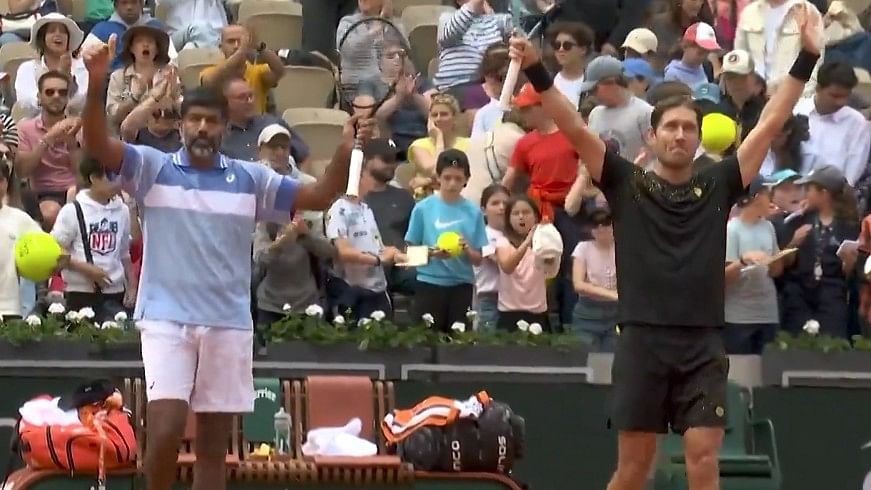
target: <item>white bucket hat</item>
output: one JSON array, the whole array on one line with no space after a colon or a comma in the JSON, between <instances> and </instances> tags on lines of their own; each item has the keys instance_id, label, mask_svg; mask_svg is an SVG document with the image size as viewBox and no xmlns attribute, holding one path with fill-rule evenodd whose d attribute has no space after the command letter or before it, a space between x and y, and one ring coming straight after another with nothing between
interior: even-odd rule
<instances>
[{"instance_id":1,"label":"white bucket hat","mask_svg":"<svg viewBox=\"0 0 871 490\"><path fill-rule=\"evenodd\" d=\"M36 20L31 28L30 44L34 49L38 49L37 42L37 34L42 27L50 23L59 23L65 26L69 35L68 46L68 50L72 52L79 48L84 39L84 33L73 20L59 13L50 13Z\"/></svg>"}]
</instances>

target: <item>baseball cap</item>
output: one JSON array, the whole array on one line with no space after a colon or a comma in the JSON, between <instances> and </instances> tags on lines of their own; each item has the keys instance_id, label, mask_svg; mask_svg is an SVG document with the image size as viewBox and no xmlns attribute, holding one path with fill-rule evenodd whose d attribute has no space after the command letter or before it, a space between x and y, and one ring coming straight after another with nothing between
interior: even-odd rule
<instances>
[{"instance_id":1,"label":"baseball cap","mask_svg":"<svg viewBox=\"0 0 871 490\"><path fill-rule=\"evenodd\" d=\"M718 105L721 100L721 93L718 85L710 83L706 83L698 86L693 92L692 98L696 101L708 101Z\"/></svg>"},{"instance_id":2,"label":"baseball cap","mask_svg":"<svg viewBox=\"0 0 871 490\"><path fill-rule=\"evenodd\" d=\"M534 88L531 83L525 83L521 88L517 95L513 97L512 102L513 105L518 108L524 108L541 104L541 96Z\"/></svg>"},{"instance_id":3,"label":"baseball cap","mask_svg":"<svg viewBox=\"0 0 871 490\"><path fill-rule=\"evenodd\" d=\"M743 205L751 201L761 192L768 189L765 178L759 175L757 175L751 182L748 186L743 195L739 198L738 203Z\"/></svg>"},{"instance_id":4,"label":"baseball cap","mask_svg":"<svg viewBox=\"0 0 871 490\"><path fill-rule=\"evenodd\" d=\"M623 68L626 75L630 77L637 77L639 76L650 82L654 82L657 78L656 74L649 62L640 58L628 58L623 61Z\"/></svg>"},{"instance_id":5,"label":"baseball cap","mask_svg":"<svg viewBox=\"0 0 871 490\"><path fill-rule=\"evenodd\" d=\"M723 59L722 68L722 73L729 73L741 75L746 75L752 73L754 70L754 64L748 52L743 50L733 50L726 54Z\"/></svg>"},{"instance_id":6,"label":"baseball cap","mask_svg":"<svg viewBox=\"0 0 871 490\"><path fill-rule=\"evenodd\" d=\"M364 156L367 160L375 157L379 157L384 161L388 163L392 163L398 160L403 160L403 152L398 148L393 140L388 138L376 138L364 141L363 148Z\"/></svg>"},{"instance_id":7,"label":"baseball cap","mask_svg":"<svg viewBox=\"0 0 871 490\"><path fill-rule=\"evenodd\" d=\"M717 42L715 32L712 26L703 22L697 22L686 29L683 38L684 41L691 42L709 51L714 51L722 49Z\"/></svg>"},{"instance_id":8,"label":"baseball cap","mask_svg":"<svg viewBox=\"0 0 871 490\"><path fill-rule=\"evenodd\" d=\"M783 169L772 174L768 176L766 183L770 187L774 188L783 184L787 182L795 181L801 178L801 175L797 172L791 169Z\"/></svg>"},{"instance_id":9,"label":"baseball cap","mask_svg":"<svg viewBox=\"0 0 871 490\"><path fill-rule=\"evenodd\" d=\"M621 47L625 48L629 48L640 54L646 54L652 52L656 52L658 48L658 40L654 32L645 28L636 28L629 32L625 39L625 40Z\"/></svg>"},{"instance_id":10,"label":"baseball cap","mask_svg":"<svg viewBox=\"0 0 871 490\"><path fill-rule=\"evenodd\" d=\"M279 124L270 124L263 129L259 134L257 142L258 146L262 145L269 142L276 136L281 134L287 136L289 139L291 136L289 130L283 126Z\"/></svg>"},{"instance_id":11,"label":"baseball cap","mask_svg":"<svg viewBox=\"0 0 871 490\"><path fill-rule=\"evenodd\" d=\"M591 61L586 67L584 81L581 85L581 92L586 92L594 88L601 81L608 78L623 76L623 65L617 58L607 55L605 56L600 56Z\"/></svg>"},{"instance_id":12,"label":"baseball cap","mask_svg":"<svg viewBox=\"0 0 871 490\"><path fill-rule=\"evenodd\" d=\"M96 379L80 385L73 390L61 396L58 402L58 407L63 410L73 410L88 405L101 402L113 394L116 389L113 383L107 379Z\"/></svg>"},{"instance_id":13,"label":"baseball cap","mask_svg":"<svg viewBox=\"0 0 871 490\"><path fill-rule=\"evenodd\" d=\"M436 163L436 173L440 175L444 169L452 167L462 169L467 177L471 175L470 165L466 153L458 149L451 148L443 151L438 155Z\"/></svg>"},{"instance_id":14,"label":"baseball cap","mask_svg":"<svg viewBox=\"0 0 871 490\"><path fill-rule=\"evenodd\" d=\"M537 225L532 238L532 249L534 256L534 265L537 269L542 271L548 279L555 278L558 274L564 245L560 234L554 225L548 223Z\"/></svg>"},{"instance_id":15,"label":"baseball cap","mask_svg":"<svg viewBox=\"0 0 871 490\"><path fill-rule=\"evenodd\" d=\"M840 193L846 184L846 180L843 173L836 167L829 165L821 165L810 171L806 176L795 181L795 183L800 185L811 184L815 184L827 190L832 193Z\"/></svg>"}]
</instances>

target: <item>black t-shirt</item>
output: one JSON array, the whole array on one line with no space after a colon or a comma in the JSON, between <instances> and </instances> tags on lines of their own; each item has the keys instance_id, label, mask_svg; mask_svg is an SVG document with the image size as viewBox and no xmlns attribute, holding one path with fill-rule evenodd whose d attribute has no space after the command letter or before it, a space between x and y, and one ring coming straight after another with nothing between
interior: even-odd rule
<instances>
[{"instance_id":1,"label":"black t-shirt","mask_svg":"<svg viewBox=\"0 0 871 490\"><path fill-rule=\"evenodd\" d=\"M415 204L412 194L405 189L401 189L388 185L385 190L377 192L369 192L364 200L372 211L376 221L382 241L385 246L393 246L404 250L405 242L405 235L408 228L411 212Z\"/></svg>"},{"instance_id":2,"label":"black t-shirt","mask_svg":"<svg viewBox=\"0 0 871 490\"><path fill-rule=\"evenodd\" d=\"M844 240L856 240L859 234L859 225L834 218L828 226L823 225L814 211L800 216L795 217L787 222L781 220L775 227L781 247L784 248L791 241L797 229L806 224L811 226L811 230L805 239L798 247L797 257L792 265L783 272L783 283L799 283L804 289L814 289L822 283L846 287L846 277L843 271L841 259L837 255L837 251Z\"/></svg>"},{"instance_id":3,"label":"black t-shirt","mask_svg":"<svg viewBox=\"0 0 871 490\"><path fill-rule=\"evenodd\" d=\"M731 207L744 190L737 158L726 158L716 165L710 165L695 173L688 183L673 185L608 151L605 157L601 181L597 184L606 196L614 217L619 304L619 319L620 323L679 326L717 327L724 325L724 280L726 225Z\"/></svg>"}]
</instances>

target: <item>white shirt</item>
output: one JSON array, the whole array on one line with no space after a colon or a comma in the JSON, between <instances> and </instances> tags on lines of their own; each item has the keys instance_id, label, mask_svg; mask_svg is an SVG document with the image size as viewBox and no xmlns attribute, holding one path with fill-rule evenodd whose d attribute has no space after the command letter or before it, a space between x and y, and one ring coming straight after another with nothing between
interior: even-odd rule
<instances>
[{"instance_id":1,"label":"white shirt","mask_svg":"<svg viewBox=\"0 0 871 490\"><path fill-rule=\"evenodd\" d=\"M473 122L473 126L471 136L473 137L493 130L502 120L504 113L497 99L491 98L490 102L476 111Z\"/></svg>"},{"instance_id":2,"label":"white shirt","mask_svg":"<svg viewBox=\"0 0 871 490\"><path fill-rule=\"evenodd\" d=\"M214 30L220 30L228 24L225 8L221 0L160 0L157 4L167 6L167 14L165 22L171 33L185 29L194 22L204 23Z\"/></svg>"},{"instance_id":3,"label":"white shirt","mask_svg":"<svg viewBox=\"0 0 871 490\"><path fill-rule=\"evenodd\" d=\"M19 279L15 262L14 246L19 237L28 232L37 232L41 230L38 224L25 212L4 204L0 209L0 315L21 315L21 302L19 286Z\"/></svg>"},{"instance_id":4,"label":"white shirt","mask_svg":"<svg viewBox=\"0 0 871 490\"><path fill-rule=\"evenodd\" d=\"M15 81L15 90L17 102L24 112L24 117L36 117L40 112L37 98L38 88L38 80L41 75L50 69L44 64L44 57L37 60L30 60L22 63L18 68ZM75 92L70 94L70 101L68 105L68 115L78 115L82 112L88 87L88 72L81 58L72 58L71 70L76 86Z\"/></svg>"},{"instance_id":5,"label":"white shirt","mask_svg":"<svg viewBox=\"0 0 871 490\"><path fill-rule=\"evenodd\" d=\"M761 76L767 80L766 73L766 66L773 66L773 58L775 54L776 45L778 34L784 22L787 11L794 3L788 1L779 6L773 8L769 3L765 16L765 62L756 66L756 70Z\"/></svg>"},{"instance_id":6,"label":"white shirt","mask_svg":"<svg viewBox=\"0 0 871 490\"><path fill-rule=\"evenodd\" d=\"M480 265L474 267L476 282L476 290L477 294L486 293L496 293L499 289L499 268L496 261L496 245L500 238L504 236L503 233L487 225L485 230L488 240L488 245L484 246L481 251L483 259Z\"/></svg>"},{"instance_id":7,"label":"white shirt","mask_svg":"<svg viewBox=\"0 0 871 490\"><path fill-rule=\"evenodd\" d=\"M822 115L817 112L813 98L804 98L795 105L794 113L808 116L810 139L802 144L803 165L801 174L805 174L820 165L827 164L835 166L843 172L850 185L854 185L863 174L868 164L869 150L871 146L871 129L869 123L861 113L854 109L846 106L831 114Z\"/></svg>"},{"instance_id":8,"label":"white shirt","mask_svg":"<svg viewBox=\"0 0 871 490\"><path fill-rule=\"evenodd\" d=\"M553 82L556 87L573 105L576 109L578 108L581 94L581 89L584 79L583 75L577 79L572 80L566 79L560 71L554 78Z\"/></svg>"}]
</instances>

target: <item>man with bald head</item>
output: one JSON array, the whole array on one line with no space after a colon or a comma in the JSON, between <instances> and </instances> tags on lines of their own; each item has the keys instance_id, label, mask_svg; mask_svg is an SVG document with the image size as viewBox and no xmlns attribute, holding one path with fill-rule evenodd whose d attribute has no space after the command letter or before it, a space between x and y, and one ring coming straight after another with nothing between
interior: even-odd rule
<instances>
[{"instance_id":1,"label":"man with bald head","mask_svg":"<svg viewBox=\"0 0 871 490\"><path fill-rule=\"evenodd\" d=\"M201 85L220 90L225 81L235 78L243 78L250 86L253 92L255 110L258 115L266 112L268 91L277 85L278 81L284 75L284 66L280 57L263 43L258 43L245 26L233 24L227 26L222 30L220 48L225 57L224 61L214 66L204 69L200 75Z\"/></svg>"}]
</instances>

